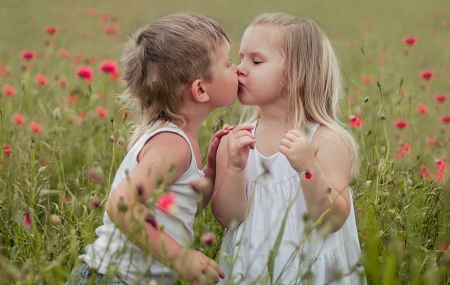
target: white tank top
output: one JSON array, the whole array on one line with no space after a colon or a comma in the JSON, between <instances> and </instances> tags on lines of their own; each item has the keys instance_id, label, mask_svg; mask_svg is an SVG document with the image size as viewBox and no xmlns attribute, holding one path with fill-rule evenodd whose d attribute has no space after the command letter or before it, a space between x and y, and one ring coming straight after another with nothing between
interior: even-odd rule
<instances>
[{"instance_id":1,"label":"white tank top","mask_svg":"<svg viewBox=\"0 0 450 285\"><path fill-rule=\"evenodd\" d=\"M162 264L150 255L144 252L128 240L115 226L105 211L103 218L103 225L99 226L95 231L98 237L94 242L86 247L86 254L79 257L88 264L90 268L97 269L99 273L105 274L109 269L114 268L121 279L129 284L148 284L152 279L161 284L170 284L176 281L176 277L172 274L171 270ZM173 123L167 123L155 130L142 136L129 151L122 162L117 172L110 191L110 195L126 175L126 171L131 172L138 164L137 157L146 142L155 135L162 132L171 132L182 136L188 144L191 150L191 161L189 167L174 184L169 189L175 193L175 202L179 209L174 217L155 209L154 215L159 225L164 225L164 230L183 247L189 247L193 242L194 237L193 226L199 198L199 194L190 187L190 182L204 177L203 171L198 169L193 149L185 133Z\"/></svg>"}]
</instances>

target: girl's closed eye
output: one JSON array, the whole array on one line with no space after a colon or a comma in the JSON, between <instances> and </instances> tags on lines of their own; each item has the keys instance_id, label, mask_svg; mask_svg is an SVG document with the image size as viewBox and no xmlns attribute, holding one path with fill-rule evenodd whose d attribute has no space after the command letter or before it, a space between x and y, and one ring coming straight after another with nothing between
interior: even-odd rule
<instances>
[{"instance_id":1,"label":"girl's closed eye","mask_svg":"<svg viewBox=\"0 0 450 285\"><path fill-rule=\"evenodd\" d=\"M253 63L256 65L258 65L264 62L260 61L262 60L256 59L254 61L253 59Z\"/></svg>"}]
</instances>

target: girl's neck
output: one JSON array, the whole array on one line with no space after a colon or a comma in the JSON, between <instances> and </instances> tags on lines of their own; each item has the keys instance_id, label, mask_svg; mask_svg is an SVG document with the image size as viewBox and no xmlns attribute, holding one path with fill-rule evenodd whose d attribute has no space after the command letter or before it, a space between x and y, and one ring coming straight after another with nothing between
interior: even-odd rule
<instances>
[{"instance_id":1,"label":"girl's neck","mask_svg":"<svg viewBox=\"0 0 450 285\"><path fill-rule=\"evenodd\" d=\"M276 129L286 129L288 128L287 119L285 115L286 113L286 108L283 108L275 106L271 106L270 108L260 108L260 114L259 123L257 124L262 124L266 126L267 128Z\"/></svg>"}]
</instances>

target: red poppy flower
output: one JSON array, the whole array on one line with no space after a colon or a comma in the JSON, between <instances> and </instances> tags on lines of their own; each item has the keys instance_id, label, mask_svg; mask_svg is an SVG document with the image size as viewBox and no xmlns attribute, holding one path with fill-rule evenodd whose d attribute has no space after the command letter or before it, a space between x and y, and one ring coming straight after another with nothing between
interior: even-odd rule
<instances>
[{"instance_id":1,"label":"red poppy flower","mask_svg":"<svg viewBox=\"0 0 450 285\"><path fill-rule=\"evenodd\" d=\"M118 31L118 28L116 26L112 25L109 25L105 27L104 32L106 35L110 35L113 36L117 35Z\"/></svg>"},{"instance_id":2,"label":"red poppy flower","mask_svg":"<svg viewBox=\"0 0 450 285\"><path fill-rule=\"evenodd\" d=\"M92 80L93 75L92 74L92 69L89 67L80 67L77 71L77 76L89 82L93 81Z\"/></svg>"},{"instance_id":3,"label":"red poppy flower","mask_svg":"<svg viewBox=\"0 0 450 285\"><path fill-rule=\"evenodd\" d=\"M421 175L424 180L426 180L430 179L430 170L427 166L423 165L420 168L421 171Z\"/></svg>"},{"instance_id":4,"label":"red poppy flower","mask_svg":"<svg viewBox=\"0 0 450 285\"><path fill-rule=\"evenodd\" d=\"M401 144L398 152L397 153L397 158L403 158L404 156L407 152L411 152L413 150L413 146L406 142Z\"/></svg>"},{"instance_id":5,"label":"red poppy flower","mask_svg":"<svg viewBox=\"0 0 450 285\"><path fill-rule=\"evenodd\" d=\"M49 27L46 29L46 33L50 35L53 35L57 33L58 29L55 27Z\"/></svg>"},{"instance_id":6,"label":"red poppy flower","mask_svg":"<svg viewBox=\"0 0 450 285\"><path fill-rule=\"evenodd\" d=\"M426 141L427 145L430 146L434 146L436 142L436 139L433 137L428 137Z\"/></svg>"},{"instance_id":7,"label":"red poppy flower","mask_svg":"<svg viewBox=\"0 0 450 285\"><path fill-rule=\"evenodd\" d=\"M394 125L395 127L399 129L403 129L407 127L408 126L408 122L404 120L399 120L395 122Z\"/></svg>"},{"instance_id":8,"label":"red poppy flower","mask_svg":"<svg viewBox=\"0 0 450 285\"><path fill-rule=\"evenodd\" d=\"M5 155L10 156L12 153L12 148L8 145L4 145L2 149L5 154Z\"/></svg>"},{"instance_id":9,"label":"red poppy flower","mask_svg":"<svg viewBox=\"0 0 450 285\"><path fill-rule=\"evenodd\" d=\"M177 207L175 203L175 196L173 192L168 192L164 194L163 194L158 198L157 203L157 208L163 212L168 214L172 214L172 215L176 213Z\"/></svg>"},{"instance_id":10,"label":"red poppy flower","mask_svg":"<svg viewBox=\"0 0 450 285\"><path fill-rule=\"evenodd\" d=\"M95 8L91 7L87 7L86 9L86 13L91 17L96 17L97 12Z\"/></svg>"},{"instance_id":11,"label":"red poppy flower","mask_svg":"<svg viewBox=\"0 0 450 285\"><path fill-rule=\"evenodd\" d=\"M25 120L24 121L24 117L20 114L18 113L14 113L12 118L14 123L19 126L23 124Z\"/></svg>"},{"instance_id":12,"label":"red poppy flower","mask_svg":"<svg viewBox=\"0 0 450 285\"><path fill-rule=\"evenodd\" d=\"M352 115L350 115L349 123L352 128L356 128L360 127L364 125L364 121L358 116Z\"/></svg>"},{"instance_id":13,"label":"red poppy flower","mask_svg":"<svg viewBox=\"0 0 450 285\"><path fill-rule=\"evenodd\" d=\"M30 60L34 58L35 57L35 53L32 51L23 51L21 55L23 59L28 60Z\"/></svg>"},{"instance_id":14,"label":"red poppy flower","mask_svg":"<svg viewBox=\"0 0 450 285\"><path fill-rule=\"evenodd\" d=\"M115 61L105 60L100 64L100 70L105 73L110 74L111 78L116 79L118 76L117 64Z\"/></svg>"},{"instance_id":15,"label":"red poppy flower","mask_svg":"<svg viewBox=\"0 0 450 285\"><path fill-rule=\"evenodd\" d=\"M32 121L29 126L30 130L35 134L37 134L41 131L41 127L40 124L34 121Z\"/></svg>"},{"instance_id":16,"label":"red poppy flower","mask_svg":"<svg viewBox=\"0 0 450 285\"><path fill-rule=\"evenodd\" d=\"M417 106L417 111L422 115L426 114L428 111L428 107L423 103L419 103Z\"/></svg>"},{"instance_id":17,"label":"red poppy flower","mask_svg":"<svg viewBox=\"0 0 450 285\"><path fill-rule=\"evenodd\" d=\"M108 113L106 109L101 106L98 106L96 109L96 111L97 115L101 118L105 118L106 117Z\"/></svg>"},{"instance_id":18,"label":"red poppy flower","mask_svg":"<svg viewBox=\"0 0 450 285\"><path fill-rule=\"evenodd\" d=\"M74 93L74 94L68 96L66 100L67 100L68 104L76 104L78 99L77 94Z\"/></svg>"},{"instance_id":19,"label":"red poppy flower","mask_svg":"<svg viewBox=\"0 0 450 285\"><path fill-rule=\"evenodd\" d=\"M438 94L437 96L436 94L435 100L440 103L442 103L446 101L447 99L447 95L445 94Z\"/></svg>"},{"instance_id":20,"label":"red poppy flower","mask_svg":"<svg viewBox=\"0 0 450 285\"><path fill-rule=\"evenodd\" d=\"M11 96L15 94L15 90L14 87L8 84L4 84L3 87L3 93L8 96Z\"/></svg>"},{"instance_id":21,"label":"red poppy flower","mask_svg":"<svg viewBox=\"0 0 450 285\"><path fill-rule=\"evenodd\" d=\"M47 83L47 78L42 74L37 74L35 79L37 84L41 86L45 86Z\"/></svg>"},{"instance_id":22,"label":"red poppy flower","mask_svg":"<svg viewBox=\"0 0 450 285\"><path fill-rule=\"evenodd\" d=\"M434 72L430 70L426 70L428 71L422 71L420 75L422 79L428 80L432 78L433 76L434 78Z\"/></svg>"},{"instance_id":23,"label":"red poppy flower","mask_svg":"<svg viewBox=\"0 0 450 285\"><path fill-rule=\"evenodd\" d=\"M310 171L306 170L304 176L305 174L305 178L308 180L310 180L311 179L313 175Z\"/></svg>"},{"instance_id":24,"label":"red poppy flower","mask_svg":"<svg viewBox=\"0 0 450 285\"><path fill-rule=\"evenodd\" d=\"M450 115L446 115L442 117L441 120L442 122L448 124L446 123L450 123Z\"/></svg>"},{"instance_id":25,"label":"red poppy flower","mask_svg":"<svg viewBox=\"0 0 450 285\"><path fill-rule=\"evenodd\" d=\"M413 45L417 42L417 38L413 36L407 36L409 37L405 37L403 41L405 43L403 44L409 45Z\"/></svg>"}]
</instances>

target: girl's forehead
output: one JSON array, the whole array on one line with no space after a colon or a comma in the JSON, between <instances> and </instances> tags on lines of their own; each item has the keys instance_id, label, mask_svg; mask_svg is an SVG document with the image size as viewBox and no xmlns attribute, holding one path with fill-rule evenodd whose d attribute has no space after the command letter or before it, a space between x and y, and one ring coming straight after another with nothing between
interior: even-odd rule
<instances>
[{"instance_id":1,"label":"girl's forehead","mask_svg":"<svg viewBox=\"0 0 450 285\"><path fill-rule=\"evenodd\" d=\"M282 34L279 28L270 25L266 25L256 24L258 25L253 25L247 28L244 33L241 43L241 50L246 48L271 49L280 50L281 46L281 38L280 34Z\"/></svg>"}]
</instances>

